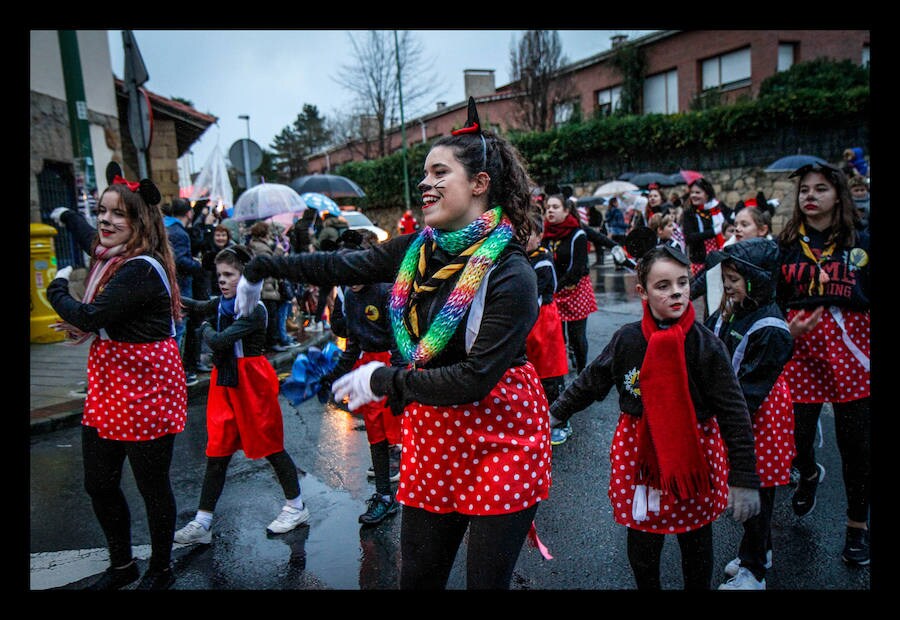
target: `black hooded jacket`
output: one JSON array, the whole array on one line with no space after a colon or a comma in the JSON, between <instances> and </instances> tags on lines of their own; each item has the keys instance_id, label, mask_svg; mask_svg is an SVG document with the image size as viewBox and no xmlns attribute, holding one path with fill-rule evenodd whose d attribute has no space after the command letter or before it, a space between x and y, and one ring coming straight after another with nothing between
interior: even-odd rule
<instances>
[{"instance_id":1,"label":"black hooded jacket","mask_svg":"<svg viewBox=\"0 0 900 620\"><path fill-rule=\"evenodd\" d=\"M773 241L763 238L753 238L727 246L720 251L712 253L707 262L709 267L722 262L735 268L746 281L747 297L734 308L730 317L723 319L719 309L706 320L706 326L719 335L733 357L743 339L748 339L736 372L751 415L755 414L770 392L792 354L793 339L784 320L784 315L775 301L775 290L781 263L778 245ZM782 326L770 325L748 333L756 322L767 318Z\"/></svg>"}]
</instances>

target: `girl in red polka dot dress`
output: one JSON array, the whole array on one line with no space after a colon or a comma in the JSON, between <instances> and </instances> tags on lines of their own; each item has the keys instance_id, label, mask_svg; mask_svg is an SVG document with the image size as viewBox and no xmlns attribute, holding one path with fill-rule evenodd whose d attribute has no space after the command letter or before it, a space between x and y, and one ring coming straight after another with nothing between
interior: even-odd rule
<instances>
[{"instance_id":1,"label":"girl in red polka dot dress","mask_svg":"<svg viewBox=\"0 0 900 620\"><path fill-rule=\"evenodd\" d=\"M708 269L720 263L724 292L722 303L705 323L726 344L752 419L760 487L761 513L744 522L738 557L726 565L725 572L731 578L719 587L726 590L762 590L766 588L765 575L772 562L771 521L774 507L776 487L790 483L790 468L795 453L793 411L789 388L782 372L792 353L793 339L783 315L775 300L775 287L780 261L778 246L773 240L758 237L739 242L712 253L706 260Z\"/></svg>"},{"instance_id":2,"label":"girl in red polka dot dress","mask_svg":"<svg viewBox=\"0 0 900 620\"><path fill-rule=\"evenodd\" d=\"M526 355L526 339L538 316L536 277L524 249L531 232L531 182L516 150L504 139L480 128L474 101L470 97L466 126L434 142L424 162L424 177L419 184L425 227L417 234L399 235L365 250L253 258L237 290L240 309L254 302L261 280L269 274L318 285L393 282L389 312L396 345L407 365L388 365L373 360L336 380L333 391L337 400L348 398L351 410L386 396L392 411L401 415L402 451L397 500L402 505L400 589L444 589L460 545L467 536L466 580L468 589L508 589L521 548L531 532L539 503L549 496L551 451L547 400L538 375Z\"/></svg>"},{"instance_id":3,"label":"girl in red polka dot dress","mask_svg":"<svg viewBox=\"0 0 900 620\"><path fill-rule=\"evenodd\" d=\"M174 334L173 317L180 316L181 300L175 277L174 261L159 208L160 193L149 178L135 184L122 178L117 165L107 169L109 186L101 195L90 269L82 301L74 299L67 288L71 266L59 271L47 291L49 301L63 321L61 326L73 340L91 341L87 365L87 394L82 420L82 447L85 486L108 543L110 567L90 589L117 590L135 581L140 573L132 555L130 511L120 485L124 461L128 460L146 507L152 551L149 566L137 588L142 589L167 589L175 579L170 566L172 536L176 517L176 505L169 477L175 435L184 430L187 401L185 376Z\"/></svg>"},{"instance_id":4,"label":"girl in red polka dot dress","mask_svg":"<svg viewBox=\"0 0 900 620\"><path fill-rule=\"evenodd\" d=\"M798 178L797 197L792 215L778 238L782 257L777 299L785 311L795 342L793 354L784 371L794 404L796 455L794 463L800 476L792 501L793 511L802 518L815 508L817 487L826 471L815 459L814 445L819 416L825 402L832 403L837 444L840 453L847 506L847 526L842 559L849 564L864 565L869 564L870 448L870 261L868 232L862 228L844 173L828 164L803 166L790 176Z\"/></svg>"},{"instance_id":5,"label":"girl in red polka dot dress","mask_svg":"<svg viewBox=\"0 0 900 620\"><path fill-rule=\"evenodd\" d=\"M563 424L574 414L605 398L613 387L618 391L621 414L610 448L611 473L608 494L612 503L614 520L628 528L627 543L628 556L638 589L660 590L660 558L666 534L675 534L681 551L685 589L710 589L713 564L712 524L729 505L736 520L743 522L759 512L759 485L750 416L724 344L708 328L697 322L689 299L690 263L684 253L664 244L648 250L637 263L638 292L644 303L643 320L622 326L597 358L588 365L551 406L551 424Z\"/></svg>"}]
</instances>

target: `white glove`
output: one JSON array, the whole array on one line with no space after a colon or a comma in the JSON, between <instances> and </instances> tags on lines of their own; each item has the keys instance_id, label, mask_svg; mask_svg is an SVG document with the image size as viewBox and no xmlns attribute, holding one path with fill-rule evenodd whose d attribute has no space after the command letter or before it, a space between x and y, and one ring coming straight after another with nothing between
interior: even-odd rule
<instances>
[{"instance_id":1,"label":"white glove","mask_svg":"<svg viewBox=\"0 0 900 620\"><path fill-rule=\"evenodd\" d=\"M734 519L739 522L743 522L757 515L760 510L760 501L758 489L753 489L737 487L729 487L728 507L732 508Z\"/></svg>"},{"instance_id":2,"label":"white glove","mask_svg":"<svg viewBox=\"0 0 900 620\"><path fill-rule=\"evenodd\" d=\"M73 266L67 266L57 271L55 278L62 278L68 281L70 277L73 270Z\"/></svg>"},{"instance_id":3,"label":"white glove","mask_svg":"<svg viewBox=\"0 0 900 620\"><path fill-rule=\"evenodd\" d=\"M259 301L264 280L261 280L255 284L248 281L242 276L239 281L237 288L235 303L235 316L238 318L250 314ZM275 320L274 316L268 320Z\"/></svg>"},{"instance_id":4,"label":"white glove","mask_svg":"<svg viewBox=\"0 0 900 620\"><path fill-rule=\"evenodd\" d=\"M384 397L374 394L371 388L371 376L376 369L386 366L381 362L374 361L363 365L343 376L334 382L332 388L336 401L340 402L349 397L348 408L352 411L365 404L379 400Z\"/></svg>"},{"instance_id":5,"label":"white glove","mask_svg":"<svg viewBox=\"0 0 900 620\"><path fill-rule=\"evenodd\" d=\"M62 214L70 210L66 207L58 207L51 212L50 217L54 224L58 227L64 226L61 220Z\"/></svg>"},{"instance_id":6,"label":"white glove","mask_svg":"<svg viewBox=\"0 0 900 620\"><path fill-rule=\"evenodd\" d=\"M617 265L622 265L627 261L627 257L623 249L620 245L616 245L610 249L610 253L614 260Z\"/></svg>"}]
</instances>

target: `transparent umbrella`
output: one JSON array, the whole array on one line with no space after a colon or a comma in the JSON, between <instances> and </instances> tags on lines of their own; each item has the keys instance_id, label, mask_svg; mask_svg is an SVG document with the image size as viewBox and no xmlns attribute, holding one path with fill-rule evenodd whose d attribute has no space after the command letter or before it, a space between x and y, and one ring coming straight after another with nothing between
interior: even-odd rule
<instances>
[{"instance_id":1,"label":"transparent umbrella","mask_svg":"<svg viewBox=\"0 0 900 620\"><path fill-rule=\"evenodd\" d=\"M234 205L233 219L238 221L247 220L261 220L285 213L299 213L306 209L307 205L299 194L293 189L287 185L271 183L262 183L248 189L241 194Z\"/></svg>"},{"instance_id":2,"label":"transparent umbrella","mask_svg":"<svg viewBox=\"0 0 900 620\"><path fill-rule=\"evenodd\" d=\"M607 198L612 196L621 195L628 192L638 190L638 186L630 182L618 180L615 180L599 186L592 195L600 197Z\"/></svg>"}]
</instances>

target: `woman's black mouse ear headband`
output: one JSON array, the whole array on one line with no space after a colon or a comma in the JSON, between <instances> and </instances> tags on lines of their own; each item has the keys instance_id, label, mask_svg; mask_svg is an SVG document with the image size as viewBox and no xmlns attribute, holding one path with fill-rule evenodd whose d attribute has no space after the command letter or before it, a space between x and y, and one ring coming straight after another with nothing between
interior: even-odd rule
<instances>
[{"instance_id":1,"label":"woman's black mouse ear headband","mask_svg":"<svg viewBox=\"0 0 900 620\"><path fill-rule=\"evenodd\" d=\"M487 165L486 158L486 142L480 126L479 120L474 97L470 96L468 100L467 115L467 120L464 126L459 129L451 131L451 134L455 136L463 134L477 134L481 140L483 148L483 163L482 170L486 170Z\"/></svg>"},{"instance_id":2,"label":"woman's black mouse ear headband","mask_svg":"<svg viewBox=\"0 0 900 620\"><path fill-rule=\"evenodd\" d=\"M161 200L161 195L155 184L149 179L143 179L139 182L132 182L128 181L124 178L121 166L117 162L113 161L107 165L105 173L108 185L119 184L125 185L133 192L137 192L148 206L152 206L158 204Z\"/></svg>"}]
</instances>

